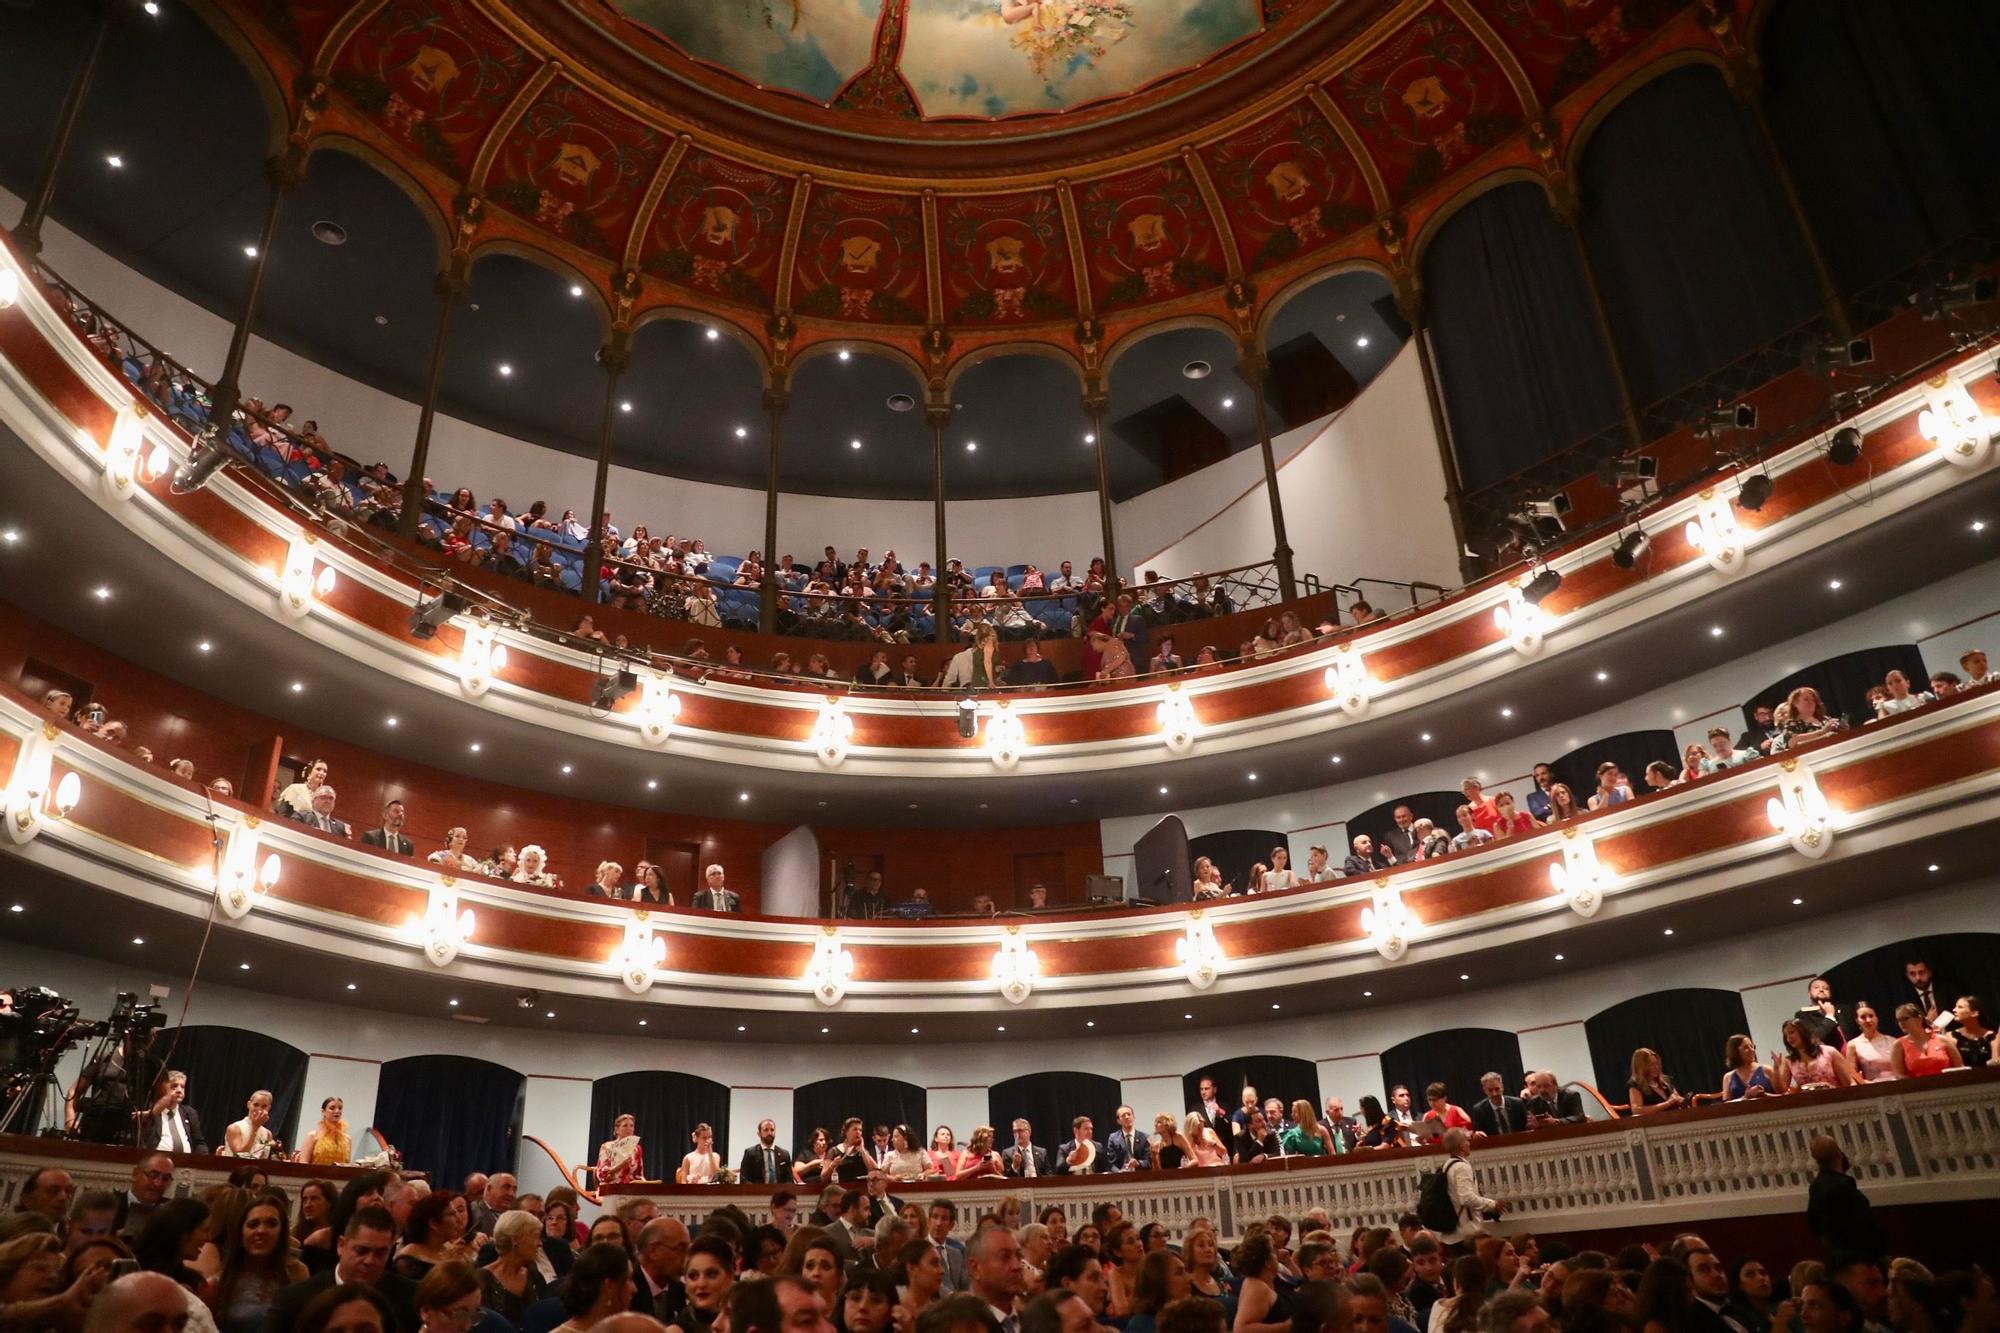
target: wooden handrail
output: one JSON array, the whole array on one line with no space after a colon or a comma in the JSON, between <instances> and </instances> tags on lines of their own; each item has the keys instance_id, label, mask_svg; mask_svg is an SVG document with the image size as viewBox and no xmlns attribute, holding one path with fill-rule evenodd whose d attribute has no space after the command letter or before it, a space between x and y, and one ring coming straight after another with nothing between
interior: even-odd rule
<instances>
[{"instance_id":1,"label":"wooden handrail","mask_svg":"<svg viewBox=\"0 0 2000 1333\"><path fill-rule=\"evenodd\" d=\"M568 1187L575 1191L580 1198L594 1205L601 1205L602 1200L598 1192L581 1183L578 1172L572 1170L562 1157L540 1137L523 1133L522 1140L539 1148L547 1155Z\"/></svg>"}]
</instances>

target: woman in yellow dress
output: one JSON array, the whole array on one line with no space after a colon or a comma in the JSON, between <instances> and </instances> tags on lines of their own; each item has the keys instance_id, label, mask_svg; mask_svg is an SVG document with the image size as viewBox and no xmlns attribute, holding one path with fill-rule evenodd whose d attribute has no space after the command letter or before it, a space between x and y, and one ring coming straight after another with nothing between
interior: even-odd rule
<instances>
[{"instance_id":1,"label":"woman in yellow dress","mask_svg":"<svg viewBox=\"0 0 2000 1333\"><path fill-rule=\"evenodd\" d=\"M352 1160L352 1144L348 1127L341 1117L344 1107L340 1097L328 1097L322 1104L322 1119L308 1131L296 1157L297 1162L319 1165L342 1165Z\"/></svg>"}]
</instances>

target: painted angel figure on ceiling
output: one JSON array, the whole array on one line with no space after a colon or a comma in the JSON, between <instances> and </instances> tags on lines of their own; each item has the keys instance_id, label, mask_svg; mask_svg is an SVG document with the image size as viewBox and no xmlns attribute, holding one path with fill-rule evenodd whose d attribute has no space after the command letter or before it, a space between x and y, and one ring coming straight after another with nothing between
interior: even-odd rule
<instances>
[{"instance_id":1,"label":"painted angel figure on ceiling","mask_svg":"<svg viewBox=\"0 0 2000 1333\"><path fill-rule=\"evenodd\" d=\"M1106 54L1108 48L1126 38L1133 22L1133 0L997 0L1002 23L1014 28L1009 43L1027 55L1038 77L1045 78L1081 56L1085 64Z\"/></svg>"}]
</instances>

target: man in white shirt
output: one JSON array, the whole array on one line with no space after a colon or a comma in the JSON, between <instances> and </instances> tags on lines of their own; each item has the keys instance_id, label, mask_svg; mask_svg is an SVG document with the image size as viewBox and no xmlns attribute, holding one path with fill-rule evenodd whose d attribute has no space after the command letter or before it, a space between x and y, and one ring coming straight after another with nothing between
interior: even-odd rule
<instances>
[{"instance_id":1,"label":"man in white shirt","mask_svg":"<svg viewBox=\"0 0 2000 1333\"><path fill-rule=\"evenodd\" d=\"M1701 763L1704 774L1712 774L1746 763L1759 756L1747 751L1735 749L1727 728L1715 727L1708 732L1710 756Z\"/></svg>"},{"instance_id":2,"label":"man in white shirt","mask_svg":"<svg viewBox=\"0 0 2000 1333\"><path fill-rule=\"evenodd\" d=\"M1475 1173L1469 1161L1472 1139L1471 1132L1463 1128L1447 1130L1443 1138L1443 1146L1450 1157L1445 1167L1447 1186L1457 1219L1453 1230L1438 1237L1447 1246L1458 1245L1485 1232L1489 1214L1506 1212L1506 1202L1480 1195Z\"/></svg>"},{"instance_id":3,"label":"man in white shirt","mask_svg":"<svg viewBox=\"0 0 2000 1333\"><path fill-rule=\"evenodd\" d=\"M1473 807L1469 804L1460 804L1455 813L1461 831L1450 840L1450 851L1457 852L1491 841L1492 834L1477 827Z\"/></svg>"},{"instance_id":4,"label":"man in white shirt","mask_svg":"<svg viewBox=\"0 0 2000 1333\"><path fill-rule=\"evenodd\" d=\"M1966 677L1962 687L1968 689L2000 681L2000 672L1991 671L1986 650L1972 649L1963 654L1959 660L1959 664Z\"/></svg>"},{"instance_id":5,"label":"man in white shirt","mask_svg":"<svg viewBox=\"0 0 2000 1333\"><path fill-rule=\"evenodd\" d=\"M185 1103L188 1076L182 1071L169 1071L163 1078L158 1097L140 1126L139 1145L164 1152L208 1154L209 1147L204 1137L197 1112Z\"/></svg>"}]
</instances>

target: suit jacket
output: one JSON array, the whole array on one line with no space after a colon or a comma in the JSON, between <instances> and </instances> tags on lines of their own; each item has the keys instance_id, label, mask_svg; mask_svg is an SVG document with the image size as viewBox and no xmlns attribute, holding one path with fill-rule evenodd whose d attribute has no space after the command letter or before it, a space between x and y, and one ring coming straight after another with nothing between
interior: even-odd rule
<instances>
[{"instance_id":1,"label":"suit jacket","mask_svg":"<svg viewBox=\"0 0 2000 1333\"><path fill-rule=\"evenodd\" d=\"M1390 868L1392 863L1385 859L1381 849L1378 849L1366 860L1351 852L1343 862L1342 877L1358 877L1374 875L1377 871Z\"/></svg>"},{"instance_id":2,"label":"suit jacket","mask_svg":"<svg viewBox=\"0 0 2000 1333\"><path fill-rule=\"evenodd\" d=\"M391 833L381 827L364 832L362 839L364 844L383 849L391 854L407 858L414 855L413 843L406 837L398 833Z\"/></svg>"},{"instance_id":3,"label":"suit jacket","mask_svg":"<svg viewBox=\"0 0 2000 1333\"><path fill-rule=\"evenodd\" d=\"M1886 1240L1878 1222L1873 1218L1871 1204L1852 1177L1843 1173L1821 1169L1810 1184L1806 1217L1809 1227L1825 1243L1827 1254L1852 1254L1878 1257L1887 1252Z\"/></svg>"},{"instance_id":4,"label":"suit jacket","mask_svg":"<svg viewBox=\"0 0 2000 1333\"><path fill-rule=\"evenodd\" d=\"M336 1285L336 1267L284 1287L278 1292L266 1314L264 1333L289 1333L300 1313L313 1298ZM387 1301L395 1318L397 1333L415 1333L418 1323L414 1300L416 1284L390 1271L386 1271L375 1285L375 1291Z\"/></svg>"},{"instance_id":5,"label":"suit jacket","mask_svg":"<svg viewBox=\"0 0 2000 1333\"><path fill-rule=\"evenodd\" d=\"M1017 1145L1010 1145L1000 1153L1007 1176L1020 1177L1025 1175L1023 1160L1023 1150ZM1031 1145L1034 1174L1039 1177L1049 1175L1051 1170L1046 1150L1040 1147Z\"/></svg>"},{"instance_id":6,"label":"suit jacket","mask_svg":"<svg viewBox=\"0 0 2000 1333\"><path fill-rule=\"evenodd\" d=\"M198 1114L193 1106L183 1102L177 1109L182 1122L182 1128L191 1152L207 1155L210 1150L201 1127ZM159 1142L162 1129L162 1117L149 1112L140 1119L138 1145L149 1150ZM167 1115L175 1114L171 1111Z\"/></svg>"},{"instance_id":7,"label":"suit jacket","mask_svg":"<svg viewBox=\"0 0 2000 1333\"><path fill-rule=\"evenodd\" d=\"M1398 863L1407 864L1417 859L1419 845L1413 831L1406 832L1400 828L1394 828L1377 839L1377 847L1386 847L1394 854Z\"/></svg>"},{"instance_id":8,"label":"suit jacket","mask_svg":"<svg viewBox=\"0 0 2000 1333\"><path fill-rule=\"evenodd\" d=\"M947 1294L967 1291L969 1286L965 1253L954 1243L939 1245L933 1242L940 1255L945 1274L941 1292Z\"/></svg>"},{"instance_id":9,"label":"suit jacket","mask_svg":"<svg viewBox=\"0 0 2000 1333\"><path fill-rule=\"evenodd\" d=\"M790 1184L791 1155L784 1149L774 1144L770 1150L775 1159L776 1178L767 1178L765 1170L765 1150L760 1143L744 1149L740 1163L739 1180L746 1184Z\"/></svg>"},{"instance_id":10,"label":"suit jacket","mask_svg":"<svg viewBox=\"0 0 2000 1333\"><path fill-rule=\"evenodd\" d=\"M1684 1328L1687 1333L1737 1333L1730 1320L1697 1296L1688 1303Z\"/></svg>"},{"instance_id":11,"label":"suit jacket","mask_svg":"<svg viewBox=\"0 0 2000 1333\"><path fill-rule=\"evenodd\" d=\"M351 836L351 828L345 822L331 816L323 816L310 809L303 811L294 811L291 815L292 819L315 829L343 838Z\"/></svg>"},{"instance_id":12,"label":"suit jacket","mask_svg":"<svg viewBox=\"0 0 2000 1333\"><path fill-rule=\"evenodd\" d=\"M704 887L695 891L691 906L697 910L707 910L725 912L738 912L742 911L740 896L735 891L725 888L718 891Z\"/></svg>"},{"instance_id":13,"label":"suit jacket","mask_svg":"<svg viewBox=\"0 0 2000 1333\"><path fill-rule=\"evenodd\" d=\"M1089 1141L1094 1153L1088 1166L1072 1166L1069 1162L1069 1154L1080 1146L1079 1141L1072 1139L1063 1143L1058 1151L1053 1168L1054 1174L1086 1174L1101 1173L1111 1169L1107 1159L1107 1152L1104 1144L1093 1139Z\"/></svg>"},{"instance_id":14,"label":"suit jacket","mask_svg":"<svg viewBox=\"0 0 2000 1333\"><path fill-rule=\"evenodd\" d=\"M656 1297L649 1279L642 1271L635 1269L632 1276L635 1290L631 1310L636 1313L649 1315L671 1327L687 1309L686 1289L680 1279L671 1279Z\"/></svg>"},{"instance_id":15,"label":"suit jacket","mask_svg":"<svg viewBox=\"0 0 2000 1333\"><path fill-rule=\"evenodd\" d=\"M1151 1143L1148 1134L1135 1129L1129 1138L1121 1128L1112 1132L1105 1144L1106 1168L1112 1171L1133 1169L1150 1170L1153 1164Z\"/></svg>"},{"instance_id":16,"label":"suit jacket","mask_svg":"<svg viewBox=\"0 0 2000 1333\"><path fill-rule=\"evenodd\" d=\"M1552 1115L1559 1123L1570 1124L1587 1123L1588 1117L1584 1109L1581 1091L1570 1088L1559 1088L1553 1104L1539 1097L1529 1099L1525 1104L1528 1111L1532 1114Z\"/></svg>"},{"instance_id":17,"label":"suit jacket","mask_svg":"<svg viewBox=\"0 0 2000 1333\"><path fill-rule=\"evenodd\" d=\"M1510 1095L1503 1095L1502 1103L1497 1109L1491 1101L1483 1097L1467 1111L1475 1129L1489 1136L1511 1133L1525 1132L1529 1127L1526 1106L1520 1098Z\"/></svg>"}]
</instances>

